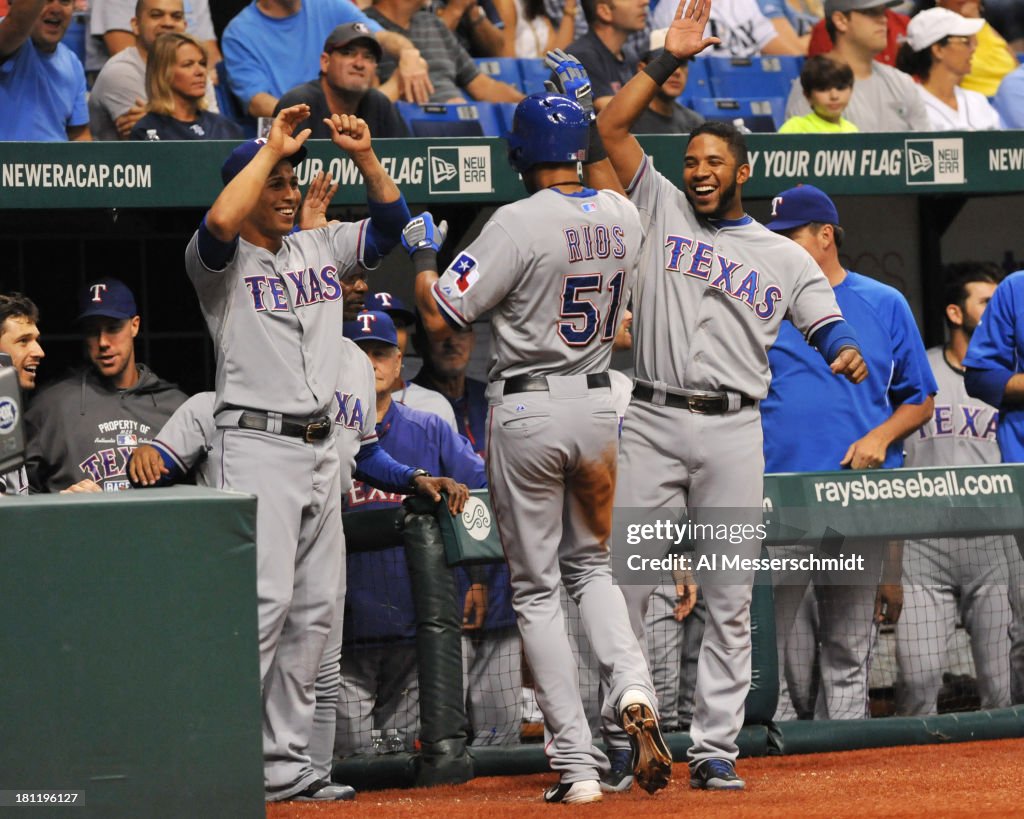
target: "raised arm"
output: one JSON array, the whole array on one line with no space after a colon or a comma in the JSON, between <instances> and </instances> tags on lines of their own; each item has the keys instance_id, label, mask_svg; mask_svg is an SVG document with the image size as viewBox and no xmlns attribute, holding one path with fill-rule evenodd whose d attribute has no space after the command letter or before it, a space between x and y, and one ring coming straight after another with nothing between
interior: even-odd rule
<instances>
[{"instance_id":1,"label":"raised arm","mask_svg":"<svg viewBox=\"0 0 1024 819\"><path fill-rule=\"evenodd\" d=\"M42 13L45 0L20 0L11 7L7 15L0 22L0 61L5 60L20 48L30 36L32 29Z\"/></svg>"},{"instance_id":2,"label":"raised arm","mask_svg":"<svg viewBox=\"0 0 1024 819\"><path fill-rule=\"evenodd\" d=\"M267 179L279 161L297 152L312 131L306 129L293 137L292 132L298 123L309 117L310 109L308 105L302 104L284 109L276 116L266 142L251 161L224 187L206 215L206 227L214 237L222 242L231 242L238 235L245 220L258 202Z\"/></svg>"},{"instance_id":3,"label":"raised arm","mask_svg":"<svg viewBox=\"0 0 1024 819\"><path fill-rule=\"evenodd\" d=\"M675 17L667 32L664 51L639 72L603 107L598 116L598 127L610 160L621 183L625 186L631 182L643 158L642 148L630 131L631 126L652 100L658 87L672 75L682 59L687 59L720 42L718 38L702 36L709 18L712 0L680 0Z\"/></svg>"},{"instance_id":4,"label":"raised arm","mask_svg":"<svg viewBox=\"0 0 1024 819\"><path fill-rule=\"evenodd\" d=\"M354 115L342 115L334 114L331 118L323 120L330 130L331 138L335 145L350 156L363 177L366 186L368 202L387 203L394 202L401 198L401 194L397 186L382 166L372 147L371 134L365 121Z\"/></svg>"}]
</instances>

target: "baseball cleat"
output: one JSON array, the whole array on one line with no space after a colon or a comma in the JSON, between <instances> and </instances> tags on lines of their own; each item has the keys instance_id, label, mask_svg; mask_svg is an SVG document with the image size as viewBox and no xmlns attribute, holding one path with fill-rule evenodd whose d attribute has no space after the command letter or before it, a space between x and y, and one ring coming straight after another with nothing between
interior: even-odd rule
<instances>
[{"instance_id":1,"label":"baseball cleat","mask_svg":"<svg viewBox=\"0 0 1024 819\"><path fill-rule=\"evenodd\" d=\"M559 783L544 791L544 801L548 803L581 804L602 801L601 788L597 780L585 780L571 783Z\"/></svg>"},{"instance_id":2,"label":"baseball cleat","mask_svg":"<svg viewBox=\"0 0 1024 819\"><path fill-rule=\"evenodd\" d=\"M630 740L632 751L632 766L637 783L650 794L669 785L672 769L672 757L661 733L654 708L648 696L642 691L633 689L625 692L620 700L619 707L621 723Z\"/></svg>"},{"instance_id":3,"label":"baseball cleat","mask_svg":"<svg viewBox=\"0 0 1024 819\"><path fill-rule=\"evenodd\" d=\"M628 792L632 786L634 779L632 768L632 752L629 748L610 749L608 755L611 765L610 771L601 777L600 782L601 789L606 792Z\"/></svg>"},{"instance_id":4,"label":"baseball cleat","mask_svg":"<svg viewBox=\"0 0 1024 819\"><path fill-rule=\"evenodd\" d=\"M690 788L713 790L744 790L745 782L736 773L734 765L729 759L712 758L703 760L692 767L690 775Z\"/></svg>"},{"instance_id":5,"label":"baseball cleat","mask_svg":"<svg viewBox=\"0 0 1024 819\"><path fill-rule=\"evenodd\" d=\"M332 783L326 780L316 780L305 789L291 798L292 801L305 802L329 802L354 800L356 794L355 790L350 786Z\"/></svg>"}]
</instances>

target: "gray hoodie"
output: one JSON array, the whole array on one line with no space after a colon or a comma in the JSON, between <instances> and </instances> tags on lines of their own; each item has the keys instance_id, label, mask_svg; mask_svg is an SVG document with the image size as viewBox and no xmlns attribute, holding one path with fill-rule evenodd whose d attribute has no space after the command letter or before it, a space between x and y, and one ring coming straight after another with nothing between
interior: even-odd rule
<instances>
[{"instance_id":1,"label":"gray hoodie","mask_svg":"<svg viewBox=\"0 0 1024 819\"><path fill-rule=\"evenodd\" d=\"M125 470L132 451L138 444L149 443L187 396L174 385L161 379L143 364L136 364L140 379L132 388L121 390L113 387L91 366L75 372L42 391L33 400L25 416L28 439L26 465L32 492L56 492L89 477L107 491L117 491L131 487Z\"/></svg>"}]
</instances>

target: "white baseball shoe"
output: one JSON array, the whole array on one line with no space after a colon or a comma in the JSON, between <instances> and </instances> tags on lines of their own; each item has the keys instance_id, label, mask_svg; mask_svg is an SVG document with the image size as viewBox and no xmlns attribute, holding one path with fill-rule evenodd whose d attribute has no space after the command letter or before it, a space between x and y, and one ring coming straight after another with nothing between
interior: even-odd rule
<instances>
[{"instance_id":1,"label":"white baseball shoe","mask_svg":"<svg viewBox=\"0 0 1024 819\"><path fill-rule=\"evenodd\" d=\"M648 696L642 690L632 689L624 693L619 702L619 711L621 723L630 740L632 751L632 766L637 784L650 794L667 786L671 780L672 768L672 757L661 733L655 709Z\"/></svg>"}]
</instances>

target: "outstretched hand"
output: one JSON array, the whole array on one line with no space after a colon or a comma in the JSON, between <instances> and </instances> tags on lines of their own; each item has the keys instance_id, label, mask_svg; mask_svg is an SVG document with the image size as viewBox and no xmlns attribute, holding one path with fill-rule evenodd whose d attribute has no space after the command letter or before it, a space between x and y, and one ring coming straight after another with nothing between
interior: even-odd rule
<instances>
[{"instance_id":1,"label":"outstretched hand","mask_svg":"<svg viewBox=\"0 0 1024 819\"><path fill-rule=\"evenodd\" d=\"M552 92L562 94L577 102L592 120L595 116L594 111L592 88L586 69L578 59L560 49L555 49L548 52L545 59L546 64L556 76L558 82L545 81L545 87Z\"/></svg>"},{"instance_id":2,"label":"outstretched hand","mask_svg":"<svg viewBox=\"0 0 1024 819\"><path fill-rule=\"evenodd\" d=\"M326 214L329 206L339 187L338 182L334 181L329 172L320 171L311 181L300 210L299 221L300 230L306 230L328 226Z\"/></svg>"},{"instance_id":3,"label":"outstretched hand","mask_svg":"<svg viewBox=\"0 0 1024 819\"><path fill-rule=\"evenodd\" d=\"M722 43L718 37L704 37L704 32L709 20L713 0L680 0L675 16L666 33L665 49L678 59L690 58L710 47Z\"/></svg>"},{"instance_id":4,"label":"outstretched hand","mask_svg":"<svg viewBox=\"0 0 1024 819\"><path fill-rule=\"evenodd\" d=\"M411 257L416 252L422 250L430 250L437 252L445 240L448 228L447 221L443 219L440 224L435 224L432 215L426 211L408 222L402 232L402 245Z\"/></svg>"},{"instance_id":5,"label":"outstretched hand","mask_svg":"<svg viewBox=\"0 0 1024 819\"><path fill-rule=\"evenodd\" d=\"M309 118L311 108L305 104L299 104L281 110L274 118L270 131L267 137L267 145L272 149L282 158L288 157L296 153L311 134L311 129L304 129L298 134L293 136L294 129L301 122Z\"/></svg>"}]
</instances>

